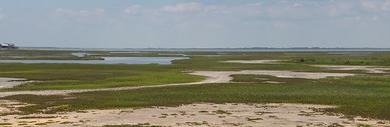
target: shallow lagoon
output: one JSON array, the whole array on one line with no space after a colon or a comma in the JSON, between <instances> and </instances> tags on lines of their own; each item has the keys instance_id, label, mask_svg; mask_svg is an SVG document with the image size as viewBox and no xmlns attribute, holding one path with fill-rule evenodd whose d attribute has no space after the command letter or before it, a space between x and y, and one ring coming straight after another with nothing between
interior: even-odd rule
<instances>
[{"instance_id":1,"label":"shallow lagoon","mask_svg":"<svg viewBox=\"0 0 390 127\"><path fill-rule=\"evenodd\" d=\"M25 63L29 64L38 63L66 63L85 64L171 64L173 60L189 59L187 58L189 57L101 57L105 59L103 60L0 60L0 63Z\"/></svg>"}]
</instances>

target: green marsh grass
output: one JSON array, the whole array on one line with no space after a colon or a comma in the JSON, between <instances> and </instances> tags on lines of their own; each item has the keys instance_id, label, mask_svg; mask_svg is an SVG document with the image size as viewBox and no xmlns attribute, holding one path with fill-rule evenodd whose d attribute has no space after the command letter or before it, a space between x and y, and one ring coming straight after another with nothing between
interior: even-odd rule
<instances>
[{"instance_id":1,"label":"green marsh grass","mask_svg":"<svg viewBox=\"0 0 390 127\"><path fill-rule=\"evenodd\" d=\"M71 64L0 64L0 77L13 77L26 78L32 80L43 81L20 86L11 90L69 89L100 88L124 86L145 85L200 81L202 77L187 75L182 71L223 70L280 70L326 72L345 72L362 74L352 77L319 79L321 80L293 79L283 79L270 76L235 75L233 80L240 83L211 84L157 88L148 88L136 90L96 92L83 93L66 96L44 96L22 95L13 96L2 98L37 104L20 109L26 113L41 112L51 106L48 112L69 111L92 109L104 109L138 107L157 106L174 106L199 102L222 103L295 103L335 105L340 107L335 109L328 109L328 111L343 113L347 115L356 115L384 119L390 119L390 76L383 74L368 75L358 71L330 71L308 65L315 64L352 65L375 65L386 66L390 65L390 52L354 52L337 54L325 52L273 52L261 53L257 52L235 53L226 53L222 54L214 53L189 52L185 54L194 55L188 60L177 60L171 65L93 65ZM287 60L282 64L256 64L222 63L226 60L257 60L259 59L270 59ZM281 84L271 84L263 82L262 78L272 81L286 82ZM198 56L208 54L215 56Z\"/></svg>"},{"instance_id":2,"label":"green marsh grass","mask_svg":"<svg viewBox=\"0 0 390 127\"><path fill-rule=\"evenodd\" d=\"M19 90L53 90L76 89L83 89L106 88L130 86L136 86L155 85L177 83L193 82L202 80L204 77L190 75L181 71L183 70L171 65L159 65L155 64L145 65L98 65L76 64L0 64L0 77L4 77L25 78L31 80L38 81L19 86L9 89L5 89L2 91Z\"/></svg>"},{"instance_id":3,"label":"green marsh grass","mask_svg":"<svg viewBox=\"0 0 390 127\"><path fill-rule=\"evenodd\" d=\"M248 83L213 84L186 86L180 86L160 88L148 88L136 90L119 91L111 92L94 92L75 94L71 94L76 99L64 99L64 96L38 96L22 95L7 97L4 99L13 99L25 102L37 104L37 105L21 109L26 112L37 112L48 107L53 107L63 105L67 105L60 108L56 109L51 112L62 111L69 111L91 109L100 109L121 108L136 107L159 106L174 106L182 104L186 104L202 102L219 103L293 103L316 104L335 105L340 107L335 109L329 109L328 111L343 113L347 115L359 115L365 117L370 117L384 119L390 119L390 111L388 107L390 104L390 78L387 76L362 76L360 77L350 77L337 79L331 78L316 80L307 80L291 79L296 81L285 84L270 84L254 82ZM281 79L285 81L289 79Z\"/></svg>"}]
</instances>

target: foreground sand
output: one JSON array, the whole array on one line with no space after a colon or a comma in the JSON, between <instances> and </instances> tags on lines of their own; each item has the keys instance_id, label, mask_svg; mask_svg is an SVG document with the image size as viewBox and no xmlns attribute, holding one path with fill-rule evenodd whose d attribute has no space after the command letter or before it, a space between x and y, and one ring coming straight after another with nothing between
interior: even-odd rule
<instances>
[{"instance_id":1,"label":"foreground sand","mask_svg":"<svg viewBox=\"0 0 390 127\"><path fill-rule=\"evenodd\" d=\"M94 89L71 90L52 90L30 91L24 91L4 92L0 92L0 97L3 97L15 95L29 94L34 95L61 95L75 93L91 92L102 91L110 91L127 90L131 90L145 88L153 88L164 87L175 86L192 85L196 85L214 83L229 83L232 79L231 75L243 74L262 75L268 75L277 77L282 78L295 78L314 79L318 79L330 77L339 77L352 76L355 74L341 73L332 73L310 72L303 72L283 71L279 71L259 70L245 70L241 71L199 71L190 73L190 74L207 77L202 81L198 82L186 83L168 84L158 85L147 86L125 87L110 88ZM4 82L0 82L1 85Z\"/></svg>"},{"instance_id":2,"label":"foreground sand","mask_svg":"<svg viewBox=\"0 0 390 127\"><path fill-rule=\"evenodd\" d=\"M89 110L78 112L73 112L54 114L34 114L22 116L20 115L14 115L2 116L0 123L6 124L7 123L12 124L9 126L36 126L40 125L51 126L92 126L115 125L131 124L132 125L154 125L180 127L192 126L217 127L242 126L265 127L271 127L275 126L282 127L311 126L327 126L331 125L356 126L362 124L376 126L390 126L390 122L378 120L361 118L359 117L349 119L340 114L328 113L323 112L323 108L336 108L333 106L301 104L254 104L232 103L223 104L201 103L184 105L176 107L156 107L132 109L94 110Z\"/></svg>"}]
</instances>

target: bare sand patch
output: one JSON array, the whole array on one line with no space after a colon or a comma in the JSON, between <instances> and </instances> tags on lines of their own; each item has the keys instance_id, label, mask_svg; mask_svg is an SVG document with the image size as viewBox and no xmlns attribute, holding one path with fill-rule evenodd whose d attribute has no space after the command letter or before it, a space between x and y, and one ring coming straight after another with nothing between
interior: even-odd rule
<instances>
[{"instance_id":1,"label":"bare sand patch","mask_svg":"<svg viewBox=\"0 0 390 127\"><path fill-rule=\"evenodd\" d=\"M339 125L355 127L360 124L365 124L375 126L389 126L390 122L381 120L369 119L358 117L351 119L347 119L341 114L335 114L322 112L323 109L328 108L335 108L334 106L302 104L254 104L232 103L223 104L203 103L196 104L190 104L173 107L156 107L132 109L133 108L123 109L101 110L88 110L80 112L73 112L53 114L12 115L4 116L0 121L4 123L12 123L13 127L21 123L27 125L36 126L44 124L48 126L90 126L117 125L129 124L134 125L144 124L142 125L153 125L178 127L201 126L223 127L234 126L245 126L268 127L274 126L283 127L310 126L320 126Z\"/></svg>"},{"instance_id":2,"label":"bare sand patch","mask_svg":"<svg viewBox=\"0 0 390 127\"><path fill-rule=\"evenodd\" d=\"M245 74L254 75L265 75L274 76L280 78L294 78L313 79L318 79L330 77L339 77L352 76L355 74L343 73L332 73L312 72L303 72L285 71L281 71L263 70L244 70L240 71L198 71L190 74L199 75L210 77L214 77L213 78L214 83L227 83L231 81L232 79L231 75Z\"/></svg>"},{"instance_id":3,"label":"bare sand patch","mask_svg":"<svg viewBox=\"0 0 390 127\"><path fill-rule=\"evenodd\" d=\"M61 95L75 93L91 92L104 91L111 91L128 90L132 90L146 88L154 88L174 86L197 85L201 84L218 83L229 83L232 79L231 75L241 74L264 75L268 75L277 77L282 78L293 78L314 79L318 79L330 77L339 77L352 76L355 74L341 73L327 73L303 72L283 71L279 71L259 70L245 70L241 71L198 71L190 73L194 75L205 76L206 78L205 80L198 82L184 83L168 84L148 86L125 87L109 88L93 89L71 90L51 90L29 91L22 91L4 92L0 92L0 97L16 95L28 94L33 95Z\"/></svg>"},{"instance_id":4,"label":"bare sand patch","mask_svg":"<svg viewBox=\"0 0 390 127\"><path fill-rule=\"evenodd\" d=\"M32 104L23 103L15 101L5 100L0 100L0 115L5 114L13 113L17 113L21 111L18 110L18 108L23 107L29 106Z\"/></svg>"},{"instance_id":5,"label":"bare sand patch","mask_svg":"<svg viewBox=\"0 0 390 127\"><path fill-rule=\"evenodd\" d=\"M252 64L276 64L283 61L284 60L227 60L229 61L224 61L222 62L231 63L237 63Z\"/></svg>"},{"instance_id":6,"label":"bare sand patch","mask_svg":"<svg viewBox=\"0 0 390 127\"><path fill-rule=\"evenodd\" d=\"M340 65L314 65L312 66L324 68L330 70L339 70L344 71L359 70L364 71L368 73L390 73L386 71L390 71L390 68L381 67L377 66L356 66Z\"/></svg>"},{"instance_id":7,"label":"bare sand patch","mask_svg":"<svg viewBox=\"0 0 390 127\"><path fill-rule=\"evenodd\" d=\"M265 81L262 83L275 84L281 84L286 82L271 81Z\"/></svg>"},{"instance_id":8,"label":"bare sand patch","mask_svg":"<svg viewBox=\"0 0 390 127\"><path fill-rule=\"evenodd\" d=\"M28 82L32 82L30 81L25 80L27 79L15 78L1 78L0 76L0 89L5 88L11 88L15 86L17 86Z\"/></svg>"}]
</instances>

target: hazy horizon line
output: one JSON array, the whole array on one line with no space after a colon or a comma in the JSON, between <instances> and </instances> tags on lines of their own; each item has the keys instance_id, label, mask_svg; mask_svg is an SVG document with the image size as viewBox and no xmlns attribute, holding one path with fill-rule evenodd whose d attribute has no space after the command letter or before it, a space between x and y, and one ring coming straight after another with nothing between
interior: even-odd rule
<instances>
[{"instance_id":1,"label":"hazy horizon line","mask_svg":"<svg viewBox=\"0 0 390 127\"><path fill-rule=\"evenodd\" d=\"M255 47L257 46L253 47L123 47L125 48L113 47L104 48L102 47L54 47L50 46L46 47L34 46L35 47L29 46L20 46L20 48L57 48L76 49L390 49L390 47L315 47L317 46L304 47L298 46L300 47Z\"/></svg>"}]
</instances>

